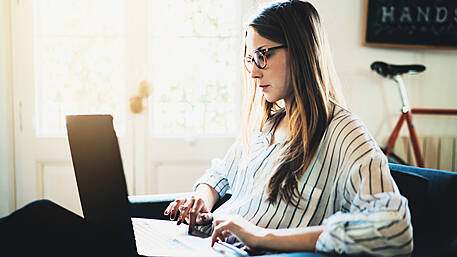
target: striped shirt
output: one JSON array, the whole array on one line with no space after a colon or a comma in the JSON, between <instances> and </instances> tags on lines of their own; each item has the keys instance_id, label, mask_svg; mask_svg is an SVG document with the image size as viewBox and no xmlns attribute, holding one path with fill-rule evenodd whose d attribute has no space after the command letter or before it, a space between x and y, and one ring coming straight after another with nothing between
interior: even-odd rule
<instances>
[{"instance_id":1,"label":"striped shirt","mask_svg":"<svg viewBox=\"0 0 457 257\"><path fill-rule=\"evenodd\" d=\"M237 141L229 149L224 158L213 160L211 167L195 184L194 189L201 183L205 183L213 187L222 198L228 191L232 193L232 197L215 211L215 215L220 214L238 214L254 224L266 228L292 228L326 224L325 229L317 241L316 250L321 252L354 254L363 253L382 256L407 256L411 254L413 246L410 216L407 199L401 195L390 173L386 158L360 119L345 109L335 104L331 104L333 117L309 166L298 182L298 189L305 200L298 200L299 208L279 198L275 205L266 201L266 183L274 171L275 161L279 156L283 142L270 144L274 129L285 114L283 110L269 119L261 132L255 133L251 142L251 152L247 157L243 154L241 144Z\"/></svg>"}]
</instances>

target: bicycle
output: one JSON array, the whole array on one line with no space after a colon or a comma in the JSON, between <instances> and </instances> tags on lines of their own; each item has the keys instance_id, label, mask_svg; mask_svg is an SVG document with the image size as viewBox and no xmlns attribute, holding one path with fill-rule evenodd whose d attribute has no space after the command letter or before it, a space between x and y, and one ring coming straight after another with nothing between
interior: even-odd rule
<instances>
[{"instance_id":1,"label":"bicycle","mask_svg":"<svg viewBox=\"0 0 457 257\"><path fill-rule=\"evenodd\" d=\"M392 162L402 164L408 164L394 153L392 151L404 122L406 122L408 126L409 135L413 150L416 163L418 167L424 167L424 160L412 118L412 114L437 115L457 115L457 109L446 109L424 108L410 108L405 86L402 77L403 74L416 74L422 72L426 69L424 65L417 64L413 65L397 65L389 64L379 61L371 63L370 68L382 76L392 80L396 83L402 102L401 114L396 124L387 141L387 145L382 149L387 157L389 158L389 162Z\"/></svg>"}]
</instances>

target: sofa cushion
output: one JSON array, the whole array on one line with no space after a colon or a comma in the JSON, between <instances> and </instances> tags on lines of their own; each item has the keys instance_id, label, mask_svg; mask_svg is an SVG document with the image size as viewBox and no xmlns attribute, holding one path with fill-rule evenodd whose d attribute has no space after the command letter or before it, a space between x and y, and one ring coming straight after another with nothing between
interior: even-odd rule
<instances>
[{"instance_id":1,"label":"sofa cushion","mask_svg":"<svg viewBox=\"0 0 457 257\"><path fill-rule=\"evenodd\" d=\"M426 232L427 230L427 199L428 179L420 175L410 172L391 169L391 174L395 181L399 189L401 194L408 199L408 205L410 210L411 216L411 220L413 228L413 234L415 249L416 250L421 247L416 247L422 245L426 242L427 238Z\"/></svg>"},{"instance_id":2,"label":"sofa cushion","mask_svg":"<svg viewBox=\"0 0 457 257\"><path fill-rule=\"evenodd\" d=\"M400 191L409 201L409 206L411 211L414 237L414 252L413 256L447 256L444 252L448 252L452 242L457 238L457 219L455 219L453 209L453 200L457 194L457 173L395 164L389 164L392 175L398 186Z\"/></svg>"}]
</instances>

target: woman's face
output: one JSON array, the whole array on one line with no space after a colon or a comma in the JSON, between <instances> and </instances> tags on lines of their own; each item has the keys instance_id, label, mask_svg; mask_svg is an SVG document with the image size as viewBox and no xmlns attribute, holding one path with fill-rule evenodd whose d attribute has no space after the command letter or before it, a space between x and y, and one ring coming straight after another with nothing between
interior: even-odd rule
<instances>
[{"instance_id":1,"label":"woman's face","mask_svg":"<svg viewBox=\"0 0 457 257\"><path fill-rule=\"evenodd\" d=\"M263 95L268 102L273 103L279 100L283 99L288 102L292 96L292 88L290 84L290 78L287 48L281 48L279 49L275 49L266 53L267 59L267 64L264 69L260 69L254 64L250 74L252 79L257 80L257 85L263 93ZM247 31L246 40L246 56L252 56L256 50L280 46L281 44L267 39L258 34L252 27L249 27Z\"/></svg>"}]
</instances>

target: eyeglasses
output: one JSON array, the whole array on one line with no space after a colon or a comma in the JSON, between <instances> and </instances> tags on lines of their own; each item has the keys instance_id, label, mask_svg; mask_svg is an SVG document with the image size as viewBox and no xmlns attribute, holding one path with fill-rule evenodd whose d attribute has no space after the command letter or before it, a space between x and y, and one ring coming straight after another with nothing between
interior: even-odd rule
<instances>
[{"instance_id":1,"label":"eyeglasses","mask_svg":"<svg viewBox=\"0 0 457 257\"><path fill-rule=\"evenodd\" d=\"M248 56L244 57L244 63L246 70L250 73L252 72L254 63L260 69L264 69L267 65L267 56L269 56L270 51L287 47L287 45L279 45L281 46L271 47L272 48L259 49L255 51L252 57Z\"/></svg>"}]
</instances>

